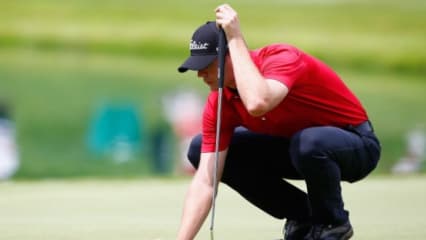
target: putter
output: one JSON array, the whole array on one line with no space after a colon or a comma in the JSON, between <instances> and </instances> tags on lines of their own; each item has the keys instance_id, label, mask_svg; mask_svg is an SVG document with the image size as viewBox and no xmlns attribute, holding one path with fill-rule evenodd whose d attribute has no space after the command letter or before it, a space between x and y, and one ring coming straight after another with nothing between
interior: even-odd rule
<instances>
[{"instance_id":1,"label":"putter","mask_svg":"<svg viewBox=\"0 0 426 240\"><path fill-rule=\"evenodd\" d=\"M214 240L214 230L215 210L217 190L218 186L217 181L217 172L219 157L219 143L221 122L222 102L223 89L224 81L224 67L225 63L226 43L226 38L224 30L219 26L219 37L218 46L219 44L218 53L218 105L217 114L216 131L215 154L214 168L213 179L213 192L211 208L210 236L210 240Z\"/></svg>"}]
</instances>

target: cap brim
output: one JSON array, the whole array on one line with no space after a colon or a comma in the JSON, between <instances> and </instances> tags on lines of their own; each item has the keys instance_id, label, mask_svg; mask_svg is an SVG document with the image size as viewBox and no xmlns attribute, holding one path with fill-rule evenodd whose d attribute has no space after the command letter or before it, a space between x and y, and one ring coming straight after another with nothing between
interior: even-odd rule
<instances>
[{"instance_id":1,"label":"cap brim","mask_svg":"<svg viewBox=\"0 0 426 240\"><path fill-rule=\"evenodd\" d=\"M188 70L193 70L197 71L205 68L211 63L212 63L217 56L218 55L205 55L201 56L190 56L178 69L178 71L182 73L187 71Z\"/></svg>"}]
</instances>

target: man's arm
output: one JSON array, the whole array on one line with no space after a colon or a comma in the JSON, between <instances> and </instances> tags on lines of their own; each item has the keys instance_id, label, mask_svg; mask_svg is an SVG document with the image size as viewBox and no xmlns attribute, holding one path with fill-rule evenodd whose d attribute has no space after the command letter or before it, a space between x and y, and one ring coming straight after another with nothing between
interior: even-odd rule
<instances>
[{"instance_id":1,"label":"man's arm","mask_svg":"<svg viewBox=\"0 0 426 240\"><path fill-rule=\"evenodd\" d=\"M236 85L241 99L249 113L254 116L259 116L263 115L278 105L288 93L288 88L282 83L278 81L270 79L265 79L261 74L251 59L249 52L241 31L237 14L228 4L219 6L216 10L216 21L224 30L226 34L233 68Z\"/></svg>"},{"instance_id":2,"label":"man's arm","mask_svg":"<svg viewBox=\"0 0 426 240\"><path fill-rule=\"evenodd\" d=\"M202 153L200 159L200 163L190 185L185 199L183 212L180 229L178 235L178 240L192 240L196 236L207 216L211 207L213 192L214 194L214 189L213 178L214 170L215 152L210 153ZM221 179L225 161L227 150L219 152L219 155L217 173L218 174L217 181Z\"/></svg>"}]
</instances>

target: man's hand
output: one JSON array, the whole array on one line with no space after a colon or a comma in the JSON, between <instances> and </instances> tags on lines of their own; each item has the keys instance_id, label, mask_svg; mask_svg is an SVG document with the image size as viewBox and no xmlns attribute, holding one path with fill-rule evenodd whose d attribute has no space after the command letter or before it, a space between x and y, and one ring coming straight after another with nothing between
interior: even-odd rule
<instances>
[{"instance_id":1,"label":"man's hand","mask_svg":"<svg viewBox=\"0 0 426 240\"><path fill-rule=\"evenodd\" d=\"M225 32L228 40L228 42L233 39L236 38L242 37L242 35L240 29L240 25L237 12L229 5L228 4L224 4L219 6L215 9L216 17L216 22L218 26L222 28Z\"/></svg>"},{"instance_id":2,"label":"man's hand","mask_svg":"<svg viewBox=\"0 0 426 240\"><path fill-rule=\"evenodd\" d=\"M200 163L196 172L192 180L185 199L184 208L180 227L177 239L180 240L190 240L194 239L205 220L210 210L212 201L212 197L214 193L213 171L215 158L215 152L201 154ZM227 150L219 152L218 171L218 178L215 180L220 181L223 172Z\"/></svg>"}]
</instances>

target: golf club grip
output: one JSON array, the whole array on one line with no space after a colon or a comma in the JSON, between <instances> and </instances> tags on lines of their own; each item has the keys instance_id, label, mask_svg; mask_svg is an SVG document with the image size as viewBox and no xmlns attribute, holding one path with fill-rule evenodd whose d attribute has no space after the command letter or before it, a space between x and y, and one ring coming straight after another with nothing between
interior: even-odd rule
<instances>
[{"instance_id":1,"label":"golf club grip","mask_svg":"<svg viewBox=\"0 0 426 240\"><path fill-rule=\"evenodd\" d=\"M225 63L226 47L226 36L224 31L220 26L219 30L219 34L218 45L219 45L218 52L218 71L218 86L219 88L223 88L224 82L224 67Z\"/></svg>"}]
</instances>

